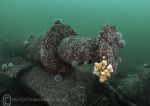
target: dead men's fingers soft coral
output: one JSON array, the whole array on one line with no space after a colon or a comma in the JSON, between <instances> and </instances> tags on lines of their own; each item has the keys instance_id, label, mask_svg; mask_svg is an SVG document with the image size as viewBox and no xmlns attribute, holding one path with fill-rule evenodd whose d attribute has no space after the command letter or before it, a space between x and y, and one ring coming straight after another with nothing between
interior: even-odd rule
<instances>
[{"instance_id":1,"label":"dead men's fingers soft coral","mask_svg":"<svg viewBox=\"0 0 150 106\"><path fill-rule=\"evenodd\" d=\"M101 60L103 61L99 63L95 63L94 70L94 72L93 73L99 77L100 77L100 82L104 82L110 77L112 72L113 72L113 69L111 64L107 65L108 63L106 59L105 60ZM103 59L104 59L104 58L103 57Z\"/></svg>"}]
</instances>

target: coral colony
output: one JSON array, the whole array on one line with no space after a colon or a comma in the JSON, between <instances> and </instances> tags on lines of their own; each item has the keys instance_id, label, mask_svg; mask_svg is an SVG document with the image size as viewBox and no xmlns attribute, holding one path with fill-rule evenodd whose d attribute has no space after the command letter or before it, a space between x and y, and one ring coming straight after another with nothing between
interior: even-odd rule
<instances>
[{"instance_id":1,"label":"coral colony","mask_svg":"<svg viewBox=\"0 0 150 106\"><path fill-rule=\"evenodd\" d=\"M119 58L119 49L124 47L125 42L122 38L122 35L118 32L117 31L115 26L114 25L110 25L108 24L103 27L102 28L99 35L97 37L93 38L80 38L76 36L77 34L69 25L63 24L60 20L56 20L54 26L51 27L44 35L39 37L33 36L30 37L27 44L27 57L36 61L40 62L48 71L49 72L55 72L53 73L62 75L65 74L69 71L74 67L81 64L87 64L94 63L100 61L100 63L96 63L95 66L95 72L93 73L98 73L96 72L100 71L100 74L95 74L99 76L100 76L100 81L103 82L109 77L112 71L112 70L116 71L120 59ZM101 70L102 67L106 67L105 68Z\"/></svg>"},{"instance_id":2,"label":"coral colony","mask_svg":"<svg viewBox=\"0 0 150 106\"><path fill-rule=\"evenodd\" d=\"M100 77L100 82L105 82L107 79L108 78L110 77L112 72L113 72L113 69L111 64L108 65L108 63L106 59L105 61L106 57L104 56L101 58L103 59L102 62L98 63L95 63L94 70L94 72L93 73L99 77Z\"/></svg>"}]
</instances>

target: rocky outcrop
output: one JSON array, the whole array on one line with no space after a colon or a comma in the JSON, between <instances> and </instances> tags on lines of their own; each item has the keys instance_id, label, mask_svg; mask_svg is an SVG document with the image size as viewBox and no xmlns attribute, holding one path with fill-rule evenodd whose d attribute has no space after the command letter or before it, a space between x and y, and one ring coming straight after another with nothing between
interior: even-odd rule
<instances>
[{"instance_id":1,"label":"rocky outcrop","mask_svg":"<svg viewBox=\"0 0 150 106\"><path fill-rule=\"evenodd\" d=\"M102 92L96 92L98 91L94 88L101 89L102 91L103 87L99 86L99 83L95 76L92 73L93 67L85 65L78 67L75 68L71 73L67 74L67 76L56 75L48 73L40 65L31 63L25 60L24 61L24 62L20 64L16 64L13 68L11 68L4 72L2 72L10 78L15 80L22 89L26 93L32 97L35 98L35 96L39 100L43 102L49 106L84 106L84 105L88 106L91 103L95 101L95 97L96 99L100 94ZM90 103L89 102L90 99Z\"/></svg>"},{"instance_id":2,"label":"rocky outcrop","mask_svg":"<svg viewBox=\"0 0 150 106\"><path fill-rule=\"evenodd\" d=\"M141 71L143 72L141 72L137 75L129 75L125 78L121 80L117 88L120 93L129 100L133 101L135 103L139 106L149 106L150 104L149 100L150 101L149 93L150 91L149 87L150 83L150 69L148 68L146 68Z\"/></svg>"},{"instance_id":3,"label":"rocky outcrop","mask_svg":"<svg viewBox=\"0 0 150 106\"><path fill-rule=\"evenodd\" d=\"M90 64L101 61L103 55L108 60L108 64L112 64L113 68L116 73L119 60L119 49L124 46L123 38L122 40L121 36L114 25L106 25L101 29L100 33L97 37L93 38L82 38L76 37L76 32L68 25L64 24L58 20L57 20L53 26L48 30L48 32L41 36L31 36L27 42L24 46L25 53L27 53L26 56L29 60L28 61L23 59L22 58L23 62L21 63L14 64L14 67L7 69L4 73L11 78L17 81L17 82L27 94L39 98L39 100L45 103L50 106L88 106L93 105L98 106L100 102L110 101L109 95L113 92L115 94L120 96L116 90L114 90L112 86L98 83L99 81L96 76L93 75L93 65ZM89 65L81 65L82 64L87 64ZM106 104L100 103L102 105ZM81 66L77 66L80 64ZM112 95L116 98L116 96ZM110 105L111 103L107 104Z\"/></svg>"},{"instance_id":4,"label":"rocky outcrop","mask_svg":"<svg viewBox=\"0 0 150 106\"><path fill-rule=\"evenodd\" d=\"M95 79L92 74L93 73L83 70L78 70L74 71L66 77L64 77L60 75L54 75L52 74L50 75L43 71L43 68L37 66L25 72L25 73L20 76L19 75L19 80L23 85L28 86L23 88L28 88L33 91L40 96L41 100L46 101L49 105L50 106L83 106L86 104L88 96L93 96L94 93L91 93L92 89L93 90L95 83L94 79ZM27 91L29 90L24 90ZM93 95L90 95L91 94Z\"/></svg>"},{"instance_id":5,"label":"rocky outcrop","mask_svg":"<svg viewBox=\"0 0 150 106\"><path fill-rule=\"evenodd\" d=\"M33 60L36 61L40 62L49 72L53 72L56 74L62 74L67 73L66 71L72 67L74 63L77 64L89 63L93 63L97 61L101 61L102 56L106 56L107 59L109 63L113 65L114 70L117 70L117 68L119 60L119 49L123 47L123 44L121 36L114 25L106 25L102 28L98 37L92 38L82 38L76 37L76 32L68 25L64 24L58 20L55 23L48 31L45 35L38 37L30 37L29 42L27 48L28 57Z\"/></svg>"}]
</instances>

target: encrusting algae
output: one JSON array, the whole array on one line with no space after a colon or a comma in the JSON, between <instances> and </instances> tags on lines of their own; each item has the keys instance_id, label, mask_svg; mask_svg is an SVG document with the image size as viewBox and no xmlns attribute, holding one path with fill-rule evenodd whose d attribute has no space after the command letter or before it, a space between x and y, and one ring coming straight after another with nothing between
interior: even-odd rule
<instances>
[{"instance_id":1,"label":"encrusting algae","mask_svg":"<svg viewBox=\"0 0 150 106\"><path fill-rule=\"evenodd\" d=\"M105 56L102 57L102 62L98 63L95 63L94 70L93 74L98 75L96 76L100 77L100 82L104 82L110 77L112 72L113 72L113 69L111 64L108 64L108 63Z\"/></svg>"}]
</instances>

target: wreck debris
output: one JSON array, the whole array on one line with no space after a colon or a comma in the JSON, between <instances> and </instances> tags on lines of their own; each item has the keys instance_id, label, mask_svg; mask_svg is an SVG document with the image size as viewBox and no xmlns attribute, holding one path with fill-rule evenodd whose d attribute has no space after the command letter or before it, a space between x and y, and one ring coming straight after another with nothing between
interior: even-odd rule
<instances>
[{"instance_id":1,"label":"wreck debris","mask_svg":"<svg viewBox=\"0 0 150 106\"><path fill-rule=\"evenodd\" d=\"M102 61L98 59L102 57L102 56L106 56L108 61L108 64L112 64L114 71L115 69L116 72L119 61L119 49L122 47L119 42L123 39L122 38L118 39L119 33L114 25L106 25L102 28L98 37L92 38L80 38L76 36L77 34L69 25L63 24L60 20L56 20L55 24L49 29L47 33L46 33L42 36L38 37L34 37L30 38L28 42L27 51L28 57L33 60L40 62L49 72L53 72L57 74L60 73L66 73L67 70L68 72L68 68L74 67L81 64L88 63L94 63L100 61Z\"/></svg>"}]
</instances>

